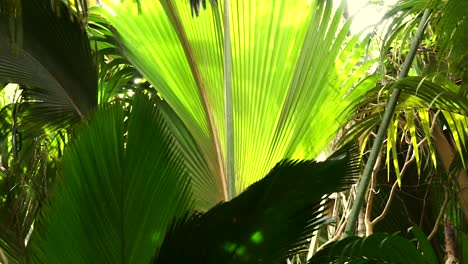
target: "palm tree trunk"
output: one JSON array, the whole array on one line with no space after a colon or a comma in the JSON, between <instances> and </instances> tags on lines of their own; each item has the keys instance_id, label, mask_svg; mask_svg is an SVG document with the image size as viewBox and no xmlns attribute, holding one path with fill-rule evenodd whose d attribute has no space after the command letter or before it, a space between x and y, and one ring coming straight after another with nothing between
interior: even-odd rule
<instances>
[{"instance_id":1,"label":"palm tree trunk","mask_svg":"<svg viewBox=\"0 0 468 264\"><path fill-rule=\"evenodd\" d=\"M440 126L435 125L434 128L433 135L435 147L437 148L438 153L443 153L440 157L442 164L445 169L447 173L450 173L451 166L453 162L456 158L457 152L454 148L450 143L447 138L444 134ZM455 187L458 200L467 220L468 220L468 176L466 171L463 167L452 176L451 180Z\"/></svg>"},{"instance_id":2,"label":"palm tree trunk","mask_svg":"<svg viewBox=\"0 0 468 264\"><path fill-rule=\"evenodd\" d=\"M457 257L458 253L457 242L455 235L453 224L450 221L446 220L444 225L445 227L445 243L446 259L445 264L456 264L460 263Z\"/></svg>"}]
</instances>

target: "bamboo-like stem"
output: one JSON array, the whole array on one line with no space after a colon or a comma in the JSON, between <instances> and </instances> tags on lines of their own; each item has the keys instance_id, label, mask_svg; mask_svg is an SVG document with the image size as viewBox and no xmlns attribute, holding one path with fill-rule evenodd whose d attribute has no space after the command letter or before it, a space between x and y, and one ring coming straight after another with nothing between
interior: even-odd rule
<instances>
[{"instance_id":1,"label":"bamboo-like stem","mask_svg":"<svg viewBox=\"0 0 468 264\"><path fill-rule=\"evenodd\" d=\"M357 219L365 198L365 195L367 191L371 177L373 167L376 162L379 152L385 138L389 123L393 116L400 92L399 88L395 87L393 90L386 109L373 146L370 155L368 162L367 162L362 176L357 188L356 196L347 224L343 237L343 238L354 235ZM426 9L423 15L422 19L415 36L412 41L408 54L403 64L402 69L397 78L400 79L406 77L408 73L413 61L424 31L431 13L431 9Z\"/></svg>"}]
</instances>

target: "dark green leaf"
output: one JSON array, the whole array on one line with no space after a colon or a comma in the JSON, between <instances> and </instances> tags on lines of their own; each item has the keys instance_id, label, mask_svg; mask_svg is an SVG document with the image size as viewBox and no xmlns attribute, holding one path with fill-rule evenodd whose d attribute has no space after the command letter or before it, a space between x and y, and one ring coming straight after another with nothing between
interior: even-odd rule
<instances>
[{"instance_id":1,"label":"dark green leaf","mask_svg":"<svg viewBox=\"0 0 468 264\"><path fill-rule=\"evenodd\" d=\"M409 230L410 231L415 235L419 243L422 253L426 259L427 263L434 264L438 263L438 259L432 247L430 242L422 231L421 229L416 226L412 226Z\"/></svg>"},{"instance_id":2,"label":"dark green leaf","mask_svg":"<svg viewBox=\"0 0 468 264\"><path fill-rule=\"evenodd\" d=\"M185 263L186 259L193 263L283 263L285 257L308 249L308 239L319 224L323 222L321 203L325 195L348 188L355 180L359 171L357 149L347 146L324 162L306 161L283 161L279 163L261 180L255 183L233 200L225 203L221 203L203 215L195 214L185 221L181 221L174 225L171 232L167 234L164 242L154 263Z\"/></svg>"},{"instance_id":3,"label":"dark green leaf","mask_svg":"<svg viewBox=\"0 0 468 264\"><path fill-rule=\"evenodd\" d=\"M21 9L17 10L18 21L15 30L18 34L15 38L11 38L11 22L6 16L0 17L0 82L6 82L17 83L28 87L23 94L25 99L34 101L42 111L38 112L32 111L31 115L26 118L31 122L37 122L36 117L40 120L45 120L60 126L67 125L85 115L97 105L97 77L94 59L91 53L87 35L75 16L69 13L68 9L65 5L61 5L60 12L54 13L50 1L34 0L22 0ZM53 119L58 115L62 116L60 120Z\"/></svg>"},{"instance_id":4,"label":"dark green leaf","mask_svg":"<svg viewBox=\"0 0 468 264\"><path fill-rule=\"evenodd\" d=\"M367 237L349 237L337 242L331 244L315 254L309 261L308 263L390 263L399 263L403 264L408 263L416 264L420 263L423 264L428 263L421 253L412 242L402 237L395 234L391 235L379 233L376 233Z\"/></svg>"}]
</instances>

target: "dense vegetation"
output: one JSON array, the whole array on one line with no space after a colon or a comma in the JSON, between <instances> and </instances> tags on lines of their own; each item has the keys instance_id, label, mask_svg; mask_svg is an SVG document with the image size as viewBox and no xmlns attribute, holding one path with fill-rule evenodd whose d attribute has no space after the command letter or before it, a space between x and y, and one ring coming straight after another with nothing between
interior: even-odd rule
<instances>
[{"instance_id":1,"label":"dense vegetation","mask_svg":"<svg viewBox=\"0 0 468 264\"><path fill-rule=\"evenodd\" d=\"M0 0L0 167L0 263L426 263L462 263L468 259L468 176L466 172L468 129L468 1L447 0L401 0L388 11L380 26L368 36L349 31L353 19L347 15L346 0L337 6L331 0L293 1L149 0L99 1ZM320 154L329 156L324 162L314 161Z\"/></svg>"}]
</instances>

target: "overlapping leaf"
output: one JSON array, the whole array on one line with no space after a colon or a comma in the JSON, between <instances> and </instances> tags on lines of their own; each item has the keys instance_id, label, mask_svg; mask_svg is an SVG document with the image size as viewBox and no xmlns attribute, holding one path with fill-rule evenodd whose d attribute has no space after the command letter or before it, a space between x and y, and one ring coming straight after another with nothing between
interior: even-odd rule
<instances>
[{"instance_id":1,"label":"overlapping leaf","mask_svg":"<svg viewBox=\"0 0 468 264\"><path fill-rule=\"evenodd\" d=\"M322 216L323 208L322 202L326 195L349 188L356 180L360 170L359 158L357 148L346 146L324 162L306 161L283 161L279 163L261 180L253 184L240 195L232 200L218 205L202 215L195 215L183 222L176 224L167 235L154 263L184 263L188 260L193 263L213 264L218 263L283 263L286 257L299 252L304 252L308 250L311 233L326 219Z\"/></svg>"},{"instance_id":2,"label":"overlapping leaf","mask_svg":"<svg viewBox=\"0 0 468 264\"><path fill-rule=\"evenodd\" d=\"M33 249L35 260L42 263L148 263L157 247L161 244L166 229L174 217L181 216L189 210L191 205L188 177L173 139L160 112L154 107L154 102L143 95L138 95L127 114L121 104L104 105L77 134L77 138L66 151L62 165L62 173L48 206L37 223L35 236L31 242Z\"/></svg>"},{"instance_id":3,"label":"overlapping leaf","mask_svg":"<svg viewBox=\"0 0 468 264\"><path fill-rule=\"evenodd\" d=\"M448 58L456 66L452 69L456 71L465 70L468 65L468 53L466 48L466 44L468 41L468 2L466 1L448 0L442 7L439 14L440 21L439 19L436 30L437 43L440 48L440 58Z\"/></svg>"},{"instance_id":4,"label":"overlapping leaf","mask_svg":"<svg viewBox=\"0 0 468 264\"><path fill-rule=\"evenodd\" d=\"M26 130L36 131L46 124L58 127L72 123L79 119L96 106L97 102L97 80L96 71L86 32L64 5L59 5L58 12L54 12L50 1L32 0L18 1L19 5L16 10L10 10L9 17L3 15L0 19L0 82L18 83L29 87L22 92L25 99L32 102L23 106ZM33 122L40 125L32 126Z\"/></svg>"},{"instance_id":5,"label":"overlapping leaf","mask_svg":"<svg viewBox=\"0 0 468 264\"><path fill-rule=\"evenodd\" d=\"M433 255L425 257L421 253L410 240L408 240L396 234L392 235L377 233L366 237L349 237L334 243L328 246L314 255L308 263L395 263L410 263L433 264L437 263L437 259L434 259ZM425 247L426 253L433 249Z\"/></svg>"},{"instance_id":6,"label":"overlapping leaf","mask_svg":"<svg viewBox=\"0 0 468 264\"><path fill-rule=\"evenodd\" d=\"M463 155L463 150L466 146L465 120L468 115L468 105L463 96L462 88L437 75L432 77L408 77L396 82L389 84L388 87L376 87L370 90L368 95L362 102L362 110L354 117L363 120L356 123L350 128L348 138L354 138L366 134L378 124L375 120L379 120L383 112L385 105L382 101L387 95L390 88L394 86L399 87L402 91L396 111L396 115L406 112L406 118L411 118L411 120L405 122L403 126L410 130L410 138L416 150L416 145L414 141L419 142L422 138L426 138L428 147L431 149L431 155L434 167L436 166L435 153L431 138L431 133L432 120L430 120L428 111L431 109L442 109L442 114L446 120L447 125L453 133L453 138L460 155ZM390 155L394 145L398 143L396 137L389 136L387 155ZM415 132L416 127L415 118L420 119L421 129L417 136ZM394 135L396 132L396 124L389 127L389 135ZM413 111L413 108L417 110L416 115L408 115L408 111ZM365 108L369 105L373 105L371 108ZM391 160L387 157L387 164ZM419 156L419 152L414 154ZM391 158L395 162L395 158Z\"/></svg>"}]
</instances>

